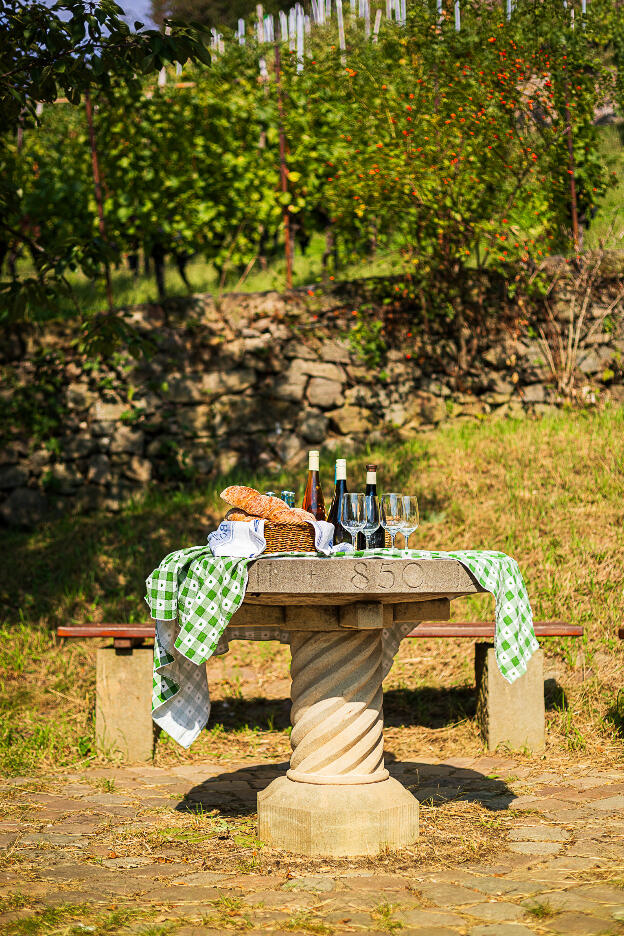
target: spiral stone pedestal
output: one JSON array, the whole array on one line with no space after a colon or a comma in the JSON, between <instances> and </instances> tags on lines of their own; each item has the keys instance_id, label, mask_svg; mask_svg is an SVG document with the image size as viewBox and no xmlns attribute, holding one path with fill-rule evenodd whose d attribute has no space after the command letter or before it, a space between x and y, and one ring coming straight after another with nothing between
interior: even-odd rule
<instances>
[{"instance_id":1,"label":"spiral stone pedestal","mask_svg":"<svg viewBox=\"0 0 624 936\"><path fill-rule=\"evenodd\" d=\"M418 836L418 801L396 780L389 777L383 761L382 648L384 630L391 639L386 650L393 653L412 622L449 619L450 600L482 590L472 575L456 560L424 560L378 557L356 558L266 557L250 566L245 601L230 622L232 627L276 629L278 636L289 632L292 654L292 755L289 771L258 794L258 823L260 839L276 847L304 855L333 856L372 855L413 843Z\"/></svg>"},{"instance_id":2,"label":"spiral stone pedestal","mask_svg":"<svg viewBox=\"0 0 624 936\"><path fill-rule=\"evenodd\" d=\"M382 609L379 605L378 627L362 630L337 629L329 632L291 632L292 722L290 770L258 795L259 837L273 846L301 854L325 856L370 855L413 843L418 836L418 800L385 770L383 754L382 672Z\"/></svg>"}]
</instances>

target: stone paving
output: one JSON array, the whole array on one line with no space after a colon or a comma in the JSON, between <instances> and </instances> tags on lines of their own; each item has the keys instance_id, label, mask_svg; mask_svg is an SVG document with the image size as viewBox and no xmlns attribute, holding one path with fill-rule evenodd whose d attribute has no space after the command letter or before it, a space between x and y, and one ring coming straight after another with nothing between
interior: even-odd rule
<instances>
[{"instance_id":1,"label":"stone paving","mask_svg":"<svg viewBox=\"0 0 624 936\"><path fill-rule=\"evenodd\" d=\"M390 763L390 770L421 799L423 820L432 817L442 827L449 803L466 810L454 815L455 853L409 852L358 861L297 860L266 848L254 838L255 794L286 767L269 761L214 762L166 768L140 767L94 768L44 779L14 778L0 788L0 933L37 933L136 932L195 936L239 930L254 933L380 934L400 933L406 936L522 936L526 934L624 934L624 770L601 769L580 763L549 770L545 759L482 758ZM474 857L468 827L471 823L492 835L492 848Z\"/></svg>"}]
</instances>

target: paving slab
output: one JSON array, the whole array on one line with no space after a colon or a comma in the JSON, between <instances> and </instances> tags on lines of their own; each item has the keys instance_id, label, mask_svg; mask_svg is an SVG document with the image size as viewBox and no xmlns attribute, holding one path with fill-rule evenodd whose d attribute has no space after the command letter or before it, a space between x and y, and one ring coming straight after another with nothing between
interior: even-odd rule
<instances>
[{"instance_id":1,"label":"paving slab","mask_svg":"<svg viewBox=\"0 0 624 936\"><path fill-rule=\"evenodd\" d=\"M184 903L199 902L205 905L211 901L216 900L222 895L222 891L216 887L160 885L148 887L144 884L134 892L143 894L150 899L159 902L177 904Z\"/></svg>"},{"instance_id":2,"label":"paving slab","mask_svg":"<svg viewBox=\"0 0 624 936\"><path fill-rule=\"evenodd\" d=\"M544 841L533 841L518 841L510 843L509 848L513 851L522 854L544 856L556 854L561 851L561 846L559 843Z\"/></svg>"},{"instance_id":3,"label":"paving slab","mask_svg":"<svg viewBox=\"0 0 624 936\"><path fill-rule=\"evenodd\" d=\"M568 857L564 854L560 857L554 858L548 862L547 868L552 871L564 870L587 871L608 864L607 860L600 858L592 858L572 856Z\"/></svg>"},{"instance_id":4,"label":"paving slab","mask_svg":"<svg viewBox=\"0 0 624 936\"><path fill-rule=\"evenodd\" d=\"M554 910L561 911L565 910L579 912L595 913L600 916L602 908L600 904L577 893L576 888L566 891L550 891L535 895L522 901L522 905L529 910L538 906L546 906Z\"/></svg>"},{"instance_id":5,"label":"paving slab","mask_svg":"<svg viewBox=\"0 0 624 936\"><path fill-rule=\"evenodd\" d=\"M604 812L624 812L624 795L618 794L620 795L611 796L601 799L594 800L591 805L593 809L598 809Z\"/></svg>"},{"instance_id":6,"label":"paving slab","mask_svg":"<svg viewBox=\"0 0 624 936\"><path fill-rule=\"evenodd\" d=\"M519 920L526 916L526 911L522 906L504 901L494 900L492 901L472 905L464 911L472 916L482 920L500 923Z\"/></svg>"},{"instance_id":7,"label":"paving slab","mask_svg":"<svg viewBox=\"0 0 624 936\"><path fill-rule=\"evenodd\" d=\"M301 890L313 893L327 893L335 890L335 882L332 878L321 875L315 875L295 878L286 882L282 885L282 890L289 891L297 891Z\"/></svg>"},{"instance_id":8,"label":"paving slab","mask_svg":"<svg viewBox=\"0 0 624 936\"><path fill-rule=\"evenodd\" d=\"M532 842L567 842L570 838L570 833L564 829L545 825L525 825L523 824L511 829L509 833L509 838L511 841Z\"/></svg>"},{"instance_id":9,"label":"paving slab","mask_svg":"<svg viewBox=\"0 0 624 936\"><path fill-rule=\"evenodd\" d=\"M199 871L193 872L171 881L171 886L217 886L222 885L229 875L206 871Z\"/></svg>"},{"instance_id":10,"label":"paving slab","mask_svg":"<svg viewBox=\"0 0 624 936\"><path fill-rule=\"evenodd\" d=\"M590 883L579 884L576 889L576 893L580 894L599 903L614 904L620 905L623 901L624 889L620 886L615 885L608 883ZM614 875L617 880L621 880L621 874Z\"/></svg>"},{"instance_id":11,"label":"paving slab","mask_svg":"<svg viewBox=\"0 0 624 936\"><path fill-rule=\"evenodd\" d=\"M370 913L356 910L351 910L348 908L333 910L323 914L323 921L331 925L336 924L348 925L354 927L369 928L371 920Z\"/></svg>"},{"instance_id":12,"label":"paving slab","mask_svg":"<svg viewBox=\"0 0 624 936\"><path fill-rule=\"evenodd\" d=\"M317 899L314 895L302 892L288 893L281 891L274 892L267 890L255 892L242 898L243 903L250 906L256 906L264 908L278 908L305 909L313 906L317 903Z\"/></svg>"},{"instance_id":13,"label":"paving slab","mask_svg":"<svg viewBox=\"0 0 624 936\"><path fill-rule=\"evenodd\" d=\"M189 925L187 926L183 926L175 930L176 936L224 936L221 930L209 928L202 925Z\"/></svg>"},{"instance_id":14,"label":"paving slab","mask_svg":"<svg viewBox=\"0 0 624 936\"><path fill-rule=\"evenodd\" d=\"M479 877L472 875L458 877L458 881L466 886L474 889L480 892L480 894L489 894L493 896L530 894L539 889L540 885L534 881L517 881L501 877Z\"/></svg>"},{"instance_id":15,"label":"paving slab","mask_svg":"<svg viewBox=\"0 0 624 936\"><path fill-rule=\"evenodd\" d=\"M494 924L483 924L472 927L468 931L469 936L528 936L528 934L534 935L534 931L523 924L513 923L496 923Z\"/></svg>"},{"instance_id":16,"label":"paving slab","mask_svg":"<svg viewBox=\"0 0 624 936\"><path fill-rule=\"evenodd\" d=\"M455 886L442 884L438 885L432 885L424 884L418 886L418 889L426 899L439 906L449 906L454 907L479 902L480 895L474 891L461 886Z\"/></svg>"},{"instance_id":17,"label":"paving slab","mask_svg":"<svg viewBox=\"0 0 624 936\"><path fill-rule=\"evenodd\" d=\"M458 932L457 929L452 929L447 927L429 926L415 928L411 927L399 930L398 933L402 936L457 936Z\"/></svg>"},{"instance_id":18,"label":"paving slab","mask_svg":"<svg viewBox=\"0 0 624 936\"><path fill-rule=\"evenodd\" d=\"M584 914L571 912L565 912L551 919L542 921L547 929L555 933L567 936L598 936L598 934L611 934L614 930L614 919L597 919Z\"/></svg>"},{"instance_id":19,"label":"paving slab","mask_svg":"<svg viewBox=\"0 0 624 936\"><path fill-rule=\"evenodd\" d=\"M437 927L442 926L461 927L465 924L463 917L456 913L428 910L415 908L413 909L397 911L395 915L396 919L405 926L421 928L422 927Z\"/></svg>"}]
</instances>

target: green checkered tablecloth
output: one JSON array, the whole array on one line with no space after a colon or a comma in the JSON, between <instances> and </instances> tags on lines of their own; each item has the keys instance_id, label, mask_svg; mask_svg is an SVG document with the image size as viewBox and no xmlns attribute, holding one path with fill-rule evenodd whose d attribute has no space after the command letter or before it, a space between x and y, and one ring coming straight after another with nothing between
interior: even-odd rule
<instances>
[{"instance_id":1,"label":"green checkered tablecloth","mask_svg":"<svg viewBox=\"0 0 624 936\"><path fill-rule=\"evenodd\" d=\"M198 546L176 551L167 556L148 578L146 599L151 615L156 621L152 709L154 720L185 747L189 746L207 722L210 705L204 663L216 650L219 640L231 618L244 599L249 563L263 559L213 557L208 546ZM525 585L516 561L502 553L482 550L436 551L382 549L333 554L332 558L407 558L415 560L455 559L471 572L482 587L496 598L495 654L501 674L511 683L525 672L530 658L538 646L534 633L531 610ZM385 670L389 667L401 639L411 628L410 624L390 634L384 644ZM302 556L314 561L315 557L309 553L272 554L270 558Z\"/></svg>"}]
</instances>

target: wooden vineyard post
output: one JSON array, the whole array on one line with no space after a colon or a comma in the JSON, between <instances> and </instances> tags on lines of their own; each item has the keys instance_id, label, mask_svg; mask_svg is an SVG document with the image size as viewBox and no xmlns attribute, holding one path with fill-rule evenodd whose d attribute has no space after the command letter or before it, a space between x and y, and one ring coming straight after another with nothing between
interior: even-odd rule
<instances>
[{"instance_id":1,"label":"wooden vineyard post","mask_svg":"<svg viewBox=\"0 0 624 936\"><path fill-rule=\"evenodd\" d=\"M346 67L346 48L344 24L342 0L336 0L336 9L339 43L339 47L341 51L341 64Z\"/></svg>"},{"instance_id":2,"label":"wooden vineyard post","mask_svg":"<svg viewBox=\"0 0 624 936\"><path fill-rule=\"evenodd\" d=\"M98 216L99 230L103 240L106 240L106 230L104 217L102 193L93 117L92 106L88 89L85 93L85 107L88 129L92 161L92 170L94 182L94 187ZM113 312L113 297L109 263L105 256L104 264L106 291L109 311Z\"/></svg>"},{"instance_id":3,"label":"wooden vineyard post","mask_svg":"<svg viewBox=\"0 0 624 936\"><path fill-rule=\"evenodd\" d=\"M381 9L377 9L375 17L374 25L373 30L373 42L378 42L378 36L381 23L382 13Z\"/></svg>"},{"instance_id":4,"label":"wooden vineyard post","mask_svg":"<svg viewBox=\"0 0 624 936\"><path fill-rule=\"evenodd\" d=\"M302 72L304 67L304 37L305 23L303 9L300 5L296 5L296 41L297 63L297 72L298 74Z\"/></svg>"},{"instance_id":5,"label":"wooden vineyard post","mask_svg":"<svg viewBox=\"0 0 624 936\"><path fill-rule=\"evenodd\" d=\"M283 114L283 104L281 90L281 60L279 44L275 44L275 64L278 112L279 134L280 178L280 189L282 194L286 194L288 190L287 180L286 151ZM293 268L292 245L290 226L290 214L288 204L283 204L283 221L285 241L286 275L286 289L291 290L293 285L292 276Z\"/></svg>"},{"instance_id":6,"label":"wooden vineyard post","mask_svg":"<svg viewBox=\"0 0 624 936\"><path fill-rule=\"evenodd\" d=\"M575 161L574 154L573 137L569 104L569 86L566 82L565 101L565 111L566 133L569 162L568 168L570 180L570 200L572 231L575 252L578 254L581 248L580 241L580 232L578 216L578 207L575 174Z\"/></svg>"}]
</instances>

